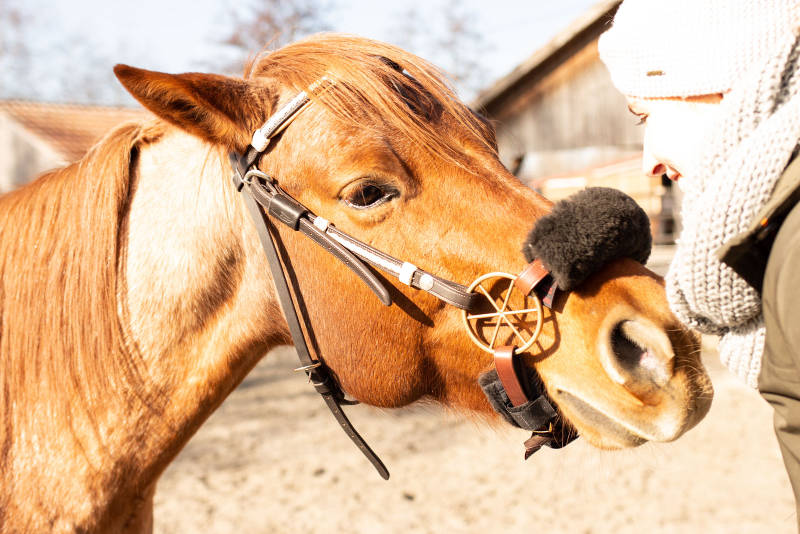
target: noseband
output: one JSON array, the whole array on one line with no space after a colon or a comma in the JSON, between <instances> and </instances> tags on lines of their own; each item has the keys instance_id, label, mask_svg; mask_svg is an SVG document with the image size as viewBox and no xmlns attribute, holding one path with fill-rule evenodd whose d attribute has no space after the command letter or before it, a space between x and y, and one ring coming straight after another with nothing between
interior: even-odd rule
<instances>
[{"instance_id":1,"label":"noseband","mask_svg":"<svg viewBox=\"0 0 800 534\"><path fill-rule=\"evenodd\" d=\"M368 266L376 268L415 289L424 291L462 310L464 325L471 340L495 357L495 369L481 376L479 382L493 407L513 425L533 431L533 435L526 443L526 458L545 444L557 448L574 439L575 435L564 431L563 423L547 398L535 371L522 365L518 353L533 345L542 327L542 304L551 308L559 283L541 261L528 258L531 262L518 277L500 272L480 277L468 287L439 277L376 249L338 229L326 219L316 215L284 191L274 179L257 168L256 164L274 137L282 131L310 101L309 93L332 86L334 82L324 76L277 111L262 127L256 130L244 155L231 154L230 159L234 172L233 181L251 214L267 257L276 289L301 365L295 370L304 372L345 432L385 479L390 478L386 467L353 426L341 407L359 403L347 399L321 358L312 358L304 330L310 335L312 331L300 302L298 287L290 286L287 276L292 274L287 258L282 258L277 242L278 234L271 221L275 220L307 236L353 271L387 307L392 304L391 296L385 285ZM508 286L500 307L484 285L489 279L503 279ZM497 345L500 323L505 323L517 336L518 345ZM519 290L530 305L516 311L507 307L513 290ZM513 320L524 321L530 315L534 315L535 327L525 335L515 327ZM497 321L491 337L486 339L476 322L491 318ZM488 299L495 311L486 314L472 313L482 299Z\"/></svg>"}]
</instances>

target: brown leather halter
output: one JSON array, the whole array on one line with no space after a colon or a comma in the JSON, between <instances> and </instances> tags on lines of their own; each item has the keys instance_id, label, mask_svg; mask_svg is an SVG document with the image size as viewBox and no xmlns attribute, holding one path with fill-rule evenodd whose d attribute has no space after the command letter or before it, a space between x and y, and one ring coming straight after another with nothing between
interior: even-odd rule
<instances>
[{"instance_id":1,"label":"brown leather halter","mask_svg":"<svg viewBox=\"0 0 800 534\"><path fill-rule=\"evenodd\" d=\"M358 403L347 399L320 356L312 358L304 332L312 333L304 311L298 304L299 289L288 281L294 279L288 258L282 258L276 242L278 236L270 220L276 220L310 238L356 273L386 306L392 305L391 295L382 282L365 264L371 265L415 289L426 291L447 303L462 309L466 315L482 296L471 287L441 278L382 252L338 230L328 221L314 214L284 191L274 179L256 168L257 162L273 138L291 122L311 99L304 90L279 110L259 129L254 132L252 142L243 156L232 154L230 158L234 173L233 180L251 214L268 259L279 299L301 364L296 370L305 372L345 432L386 480L390 472L354 428L340 406ZM499 379L514 407L530 405L529 412L535 412L536 427L547 426L555 417L555 413L541 392L529 385L527 389L538 392L530 401L523 384L530 382L520 375L516 347L507 346L491 347L489 351L494 354ZM512 286L532 297L537 304L539 328L541 324L541 305L533 290L549 277L541 262L534 261L517 277L498 272L512 281ZM557 287L552 281L546 288L542 302L550 306ZM334 82L324 78L308 88L309 92L328 87ZM508 311L498 310L497 321L507 320ZM511 423L536 431L515 420ZM546 437L535 449L549 441ZM547 436L547 430L538 429L541 434ZM537 329L530 342L539 334Z\"/></svg>"}]
</instances>

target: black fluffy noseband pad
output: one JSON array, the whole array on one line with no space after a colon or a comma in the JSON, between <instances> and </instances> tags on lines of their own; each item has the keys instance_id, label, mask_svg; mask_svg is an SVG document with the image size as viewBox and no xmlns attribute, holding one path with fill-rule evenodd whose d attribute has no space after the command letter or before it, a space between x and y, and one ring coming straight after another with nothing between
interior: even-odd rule
<instances>
[{"instance_id":1,"label":"black fluffy noseband pad","mask_svg":"<svg viewBox=\"0 0 800 534\"><path fill-rule=\"evenodd\" d=\"M616 189L599 187L585 189L555 204L550 214L539 219L525 242L523 252L528 262L538 258L550 272L560 289L568 291L581 284L585 279L611 261L623 257L631 258L643 264L648 260L652 244L649 219L643 210L631 197Z\"/></svg>"}]
</instances>

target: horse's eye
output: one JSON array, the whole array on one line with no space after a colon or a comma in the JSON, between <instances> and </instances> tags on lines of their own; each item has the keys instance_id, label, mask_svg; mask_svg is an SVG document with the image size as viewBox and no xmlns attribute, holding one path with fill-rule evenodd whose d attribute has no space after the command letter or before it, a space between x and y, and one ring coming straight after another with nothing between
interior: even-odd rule
<instances>
[{"instance_id":1,"label":"horse's eye","mask_svg":"<svg viewBox=\"0 0 800 534\"><path fill-rule=\"evenodd\" d=\"M346 195L342 197L343 202L349 207L356 209L367 209L376 207L390 200L398 195L398 191L392 187L368 182L360 184L348 191Z\"/></svg>"}]
</instances>

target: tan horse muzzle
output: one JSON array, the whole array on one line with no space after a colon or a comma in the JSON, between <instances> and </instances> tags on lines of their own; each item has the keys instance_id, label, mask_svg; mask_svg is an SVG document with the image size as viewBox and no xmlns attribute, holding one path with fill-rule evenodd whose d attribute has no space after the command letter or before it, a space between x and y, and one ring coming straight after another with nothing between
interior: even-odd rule
<instances>
[{"instance_id":1,"label":"tan horse muzzle","mask_svg":"<svg viewBox=\"0 0 800 534\"><path fill-rule=\"evenodd\" d=\"M700 352L699 338L665 316L649 317L632 306L621 304L610 309L597 330L587 341L595 349L596 359L577 362L578 370L572 377L562 372L549 376L548 390L564 415L595 445L604 448L619 448L637 445L647 441L667 442L676 439L701 420L710 407L713 391L710 381L699 362L691 359ZM591 297L584 299L577 297L572 306L594 306ZM590 375L594 378L589 384L585 378Z\"/></svg>"},{"instance_id":2,"label":"tan horse muzzle","mask_svg":"<svg viewBox=\"0 0 800 534\"><path fill-rule=\"evenodd\" d=\"M491 405L511 423L535 432L540 447L547 429L540 427L546 410L553 414L547 424L563 422L557 412L596 446L607 448L634 446L647 441L672 441L701 419L710 406L711 385L701 366L686 359L699 351L697 340L668 312L661 282L643 266L650 252L649 218L634 201L619 191L593 187L556 204L550 215L538 220L523 249L530 263L517 277L501 273L491 273L477 278L469 288L484 295L489 309L463 311L463 321L469 337L483 350L494 353L498 385L493 385L494 375L480 380ZM560 331L558 315L586 318L582 330ZM546 320L551 344L559 346L558 364L551 363L546 342L537 341ZM627 303L624 297L629 294L652 295L652 301ZM531 355L527 367L513 360L517 354L526 351ZM554 310L555 287L569 294L561 296ZM542 313L542 302L551 311L546 318Z\"/></svg>"}]
</instances>

